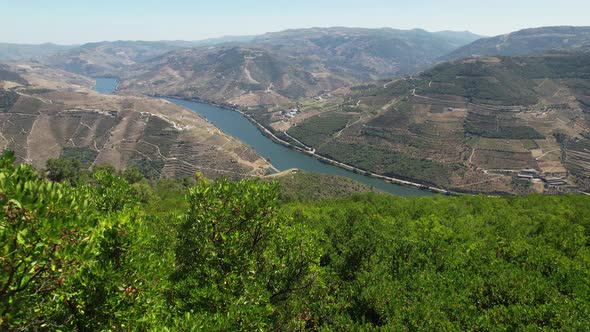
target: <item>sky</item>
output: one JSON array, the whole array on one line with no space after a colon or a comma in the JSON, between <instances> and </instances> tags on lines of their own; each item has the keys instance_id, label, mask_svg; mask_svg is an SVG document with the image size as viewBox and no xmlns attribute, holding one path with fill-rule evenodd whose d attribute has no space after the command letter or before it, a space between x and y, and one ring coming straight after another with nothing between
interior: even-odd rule
<instances>
[{"instance_id":1,"label":"sky","mask_svg":"<svg viewBox=\"0 0 590 332\"><path fill-rule=\"evenodd\" d=\"M294 28L341 26L374 28L389 27L401 29L421 28L430 31L451 30L468 31L487 36L499 35L525 28L558 25L590 26L590 0L403 0L258 0L254 1L232 0L52 0L0 0L0 42L23 43L43 43L76 44L107 40L196 40L229 35L251 35Z\"/></svg>"}]
</instances>

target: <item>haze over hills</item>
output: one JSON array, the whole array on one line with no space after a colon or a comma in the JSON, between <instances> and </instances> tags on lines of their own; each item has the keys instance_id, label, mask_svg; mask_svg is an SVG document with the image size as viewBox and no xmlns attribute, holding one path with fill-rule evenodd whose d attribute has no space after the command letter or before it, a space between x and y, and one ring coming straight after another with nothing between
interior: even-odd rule
<instances>
[{"instance_id":1,"label":"haze over hills","mask_svg":"<svg viewBox=\"0 0 590 332\"><path fill-rule=\"evenodd\" d=\"M189 50L177 50L158 58L133 66L124 74L121 86L126 92L150 94L169 94L192 98L197 97L205 100L249 106L270 104L312 95L342 87L382 78L388 78L416 72L434 63L437 58L478 37L469 33L459 32L430 33L420 29L410 30L343 28L314 28L281 31L258 36L248 43L243 43L236 47L222 46L216 49L202 47Z\"/></svg>"},{"instance_id":2,"label":"haze over hills","mask_svg":"<svg viewBox=\"0 0 590 332\"><path fill-rule=\"evenodd\" d=\"M501 55L505 56L526 55L540 54L548 52L585 52L590 51L590 27L581 27L559 26L557 27L546 27L526 29L504 35L488 38L482 38L458 49L441 58L444 59L457 59L474 56L490 56Z\"/></svg>"},{"instance_id":3,"label":"haze over hills","mask_svg":"<svg viewBox=\"0 0 590 332\"><path fill-rule=\"evenodd\" d=\"M255 36L223 36L219 37L193 41L177 40L147 41L135 40L123 40L109 41L91 42L78 45L63 45L51 43L35 44L0 43L0 61L22 61L46 58L58 54L66 58L75 54L66 52L74 49L90 51L95 47L98 53L106 47L127 48L138 51L143 51L143 55L148 55L147 49L151 47L151 52L155 52L156 49L161 48L161 55L171 49L207 46L229 43L248 42L255 38Z\"/></svg>"},{"instance_id":4,"label":"haze over hills","mask_svg":"<svg viewBox=\"0 0 590 332\"><path fill-rule=\"evenodd\" d=\"M80 74L94 77L105 76L118 76L131 65L151 59L177 49L214 45L234 42L246 42L252 40L254 36L227 36L195 41L172 40L168 41L107 41L88 43L81 45L57 45L49 43L35 45L0 43L0 61L21 61L36 60L45 64Z\"/></svg>"},{"instance_id":5,"label":"haze over hills","mask_svg":"<svg viewBox=\"0 0 590 332\"><path fill-rule=\"evenodd\" d=\"M480 37L468 32L445 31L432 33L419 29L410 30L347 28L312 28L290 30L255 36L231 36L198 41L162 41L156 42L134 41L123 41L90 43L58 51L40 46L35 57L42 63L78 74L94 77L107 76L124 78L121 87L130 93L173 95L248 106L275 104L368 81L414 73L433 64L437 58ZM223 58L222 65L218 65L218 58ZM24 60L15 56L10 60ZM216 51L209 47L220 47Z\"/></svg>"},{"instance_id":6,"label":"haze over hills","mask_svg":"<svg viewBox=\"0 0 590 332\"><path fill-rule=\"evenodd\" d=\"M266 173L269 165L252 150L234 138L224 134L218 129L194 113L165 101L139 97L102 95L89 91L94 81L75 75L36 64L5 67L0 73L0 148L15 150L17 162L25 162L43 168L47 159L63 156L80 160L85 167L107 163L121 169L133 166L141 170L144 175L154 178L192 176L198 171L211 178L222 176L237 179Z\"/></svg>"},{"instance_id":7,"label":"haze over hills","mask_svg":"<svg viewBox=\"0 0 590 332\"><path fill-rule=\"evenodd\" d=\"M531 168L552 176L567 177L569 184L588 189L590 182L590 154L588 154L590 125L590 55L570 55L566 54L525 57L494 57L466 59L439 65L415 77L352 88L347 92L322 101L314 99L299 103L300 112L293 118L286 117L279 111L289 105L251 113L256 119L295 144L302 143L320 154L375 173L411 180L459 191L478 192L519 192L544 191L542 184L521 183L515 179L520 170Z\"/></svg>"},{"instance_id":8,"label":"haze over hills","mask_svg":"<svg viewBox=\"0 0 590 332\"><path fill-rule=\"evenodd\" d=\"M297 29L265 34L254 39L252 43L270 50L310 71L324 71L354 78L358 80L373 80L387 78L415 72L433 63L436 58L448 53L457 48L482 37L473 34L458 32L451 32L431 33L421 29L405 30L400 30L388 28L378 29L346 28L313 28L309 29Z\"/></svg>"},{"instance_id":9,"label":"haze over hills","mask_svg":"<svg viewBox=\"0 0 590 332\"><path fill-rule=\"evenodd\" d=\"M176 49L186 47L185 43L181 42L155 42L133 41L117 41L115 42L102 42L85 44L62 53L54 54L41 60L43 63L72 72L79 74L93 77L110 76L118 76L128 68L140 62L145 61Z\"/></svg>"},{"instance_id":10,"label":"haze over hills","mask_svg":"<svg viewBox=\"0 0 590 332\"><path fill-rule=\"evenodd\" d=\"M0 61L14 61L34 59L53 55L77 47L74 45L58 45L50 43L40 44L24 44L4 43L0 43Z\"/></svg>"}]
</instances>

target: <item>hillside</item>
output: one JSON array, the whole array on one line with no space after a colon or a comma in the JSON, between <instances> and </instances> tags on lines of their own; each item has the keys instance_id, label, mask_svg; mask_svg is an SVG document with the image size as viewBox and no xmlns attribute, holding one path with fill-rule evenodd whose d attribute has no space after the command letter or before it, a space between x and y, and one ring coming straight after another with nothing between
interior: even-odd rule
<instances>
[{"instance_id":1,"label":"hillside","mask_svg":"<svg viewBox=\"0 0 590 332\"><path fill-rule=\"evenodd\" d=\"M141 93L151 95L170 95L188 98L199 98L210 101L239 104L247 106L254 105L275 104L298 98L311 96L323 90L333 89L339 85L329 79L317 78L308 72L304 71L263 49L246 47L222 46L179 50L135 66L129 73L123 76L119 88L120 93Z\"/></svg>"},{"instance_id":2,"label":"hillside","mask_svg":"<svg viewBox=\"0 0 590 332\"><path fill-rule=\"evenodd\" d=\"M587 151L590 141L590 56L564 55L545 56L474 58L439 65L417 76L390 82L354 87L322 100L312 99L262 110L249 110L252 116L282 137L297 145L304 144L317 153L375 173L419 182L457 191L473 192L504 193L553 192L590 189L590 156ZM522 169L534 169L547 178L560 178L544 183L539 179L521 180L518 176ZM291 107L298 107L299 111L293 118L280 111Z\"/></svg>"},{"instance_id":3,"label":"hillside","mask_svg":"<svg viewBox=\"0 0 590 332\"><path fill-rule=\"evenodd\" d=\"M308 172L296 169L292 169L263 177L263 181L276 182L280 185L280 189L279 198L283 201L314 201L348 197L354 194L376 192L376 189L363 184L349 178L324 174Z\"/></svg>"},{"instance_id":4,"label":"hillside","mask_svg":"<svg viewBox=\"0 0 590 332\"><path fill-rule=\"evenodd\" d=\"M443 57L444 60L465 58L473 56L495 56L500 55L505 56L528 55L542 54L549 52L586 52L590 51L590 27L547 27L528 29L522 30L508 34L489 38L482 38L460 48Z\"/></svg>"},{"instance_id":5,"label":"hillside","mask_svg":"<svg viewBox=\"0 0 590 332\"><path fill-rule=\"evenodd\" d=\"M109 76L118 76L131 65L159 56L168 52L183 47L171 42L118 41L110 42L88 43L75 48L46 57L41 60L45 64L79 74L92 77Z\"/></svg>"},{"instance_id":6,"label":"hillside","mask_svg":"<svg viewBox=\"0 0 590 332\"><path fill-rule=\"evenodd\" d=\"M147 98L101 95L88 90L93 82L80 77L44 67L25 66L14 68L17 76L29 82L29 86L23 86L16 82L0 82L0 148L14 150L18 162L30 163L38 167L43 167L46 160L63 156L80 160L85 167L106 163L111 164L118 169L134 166L150 177L170 177L191 176L200 171L209 177L223 176L237 178L253 175L264 175L269 165L252 150L235 139L224 134L215 127L194 113L164 101ZM53 81L51 75L62 77L62 81ZM84 85L70 85L74 78Z\"/></svg>"},{"instance_id":7,"label":"hillside","mask_svg":"<svg viewBox=\"0 0 590 332\"><path fill-rule=\"evenodd\" d=\"M344 28L311 28L264 34L238 46L201 47L188 50L177 50L155 59L133 66L122 78L121 91L134 93L172 95L247 106L275 104L308 96L313 96L342 87L383 78L389 78L419 71L433 64L437 58L477 38L477 36L464 33L430 33L423 30L366 29Z\"/></svg>"},{"instance_id":8,"label":"hillside","mask_svg":"<svg viewBox=\"0 0 590 332\"><path fill-rule=\"evenodd\" d=\"M292 63L317 73L325 72L341 76L353 78L359 81L386 79L407 74L411 74L425 68L434 63L435 59L479 38L479 36L453 32L431 33L420 29L406 30L398 30L389 28L377 29L345 28L312 28L290 30L262 35L253 40L253 44L271 50Z\"/></svg>"}]
</instances>

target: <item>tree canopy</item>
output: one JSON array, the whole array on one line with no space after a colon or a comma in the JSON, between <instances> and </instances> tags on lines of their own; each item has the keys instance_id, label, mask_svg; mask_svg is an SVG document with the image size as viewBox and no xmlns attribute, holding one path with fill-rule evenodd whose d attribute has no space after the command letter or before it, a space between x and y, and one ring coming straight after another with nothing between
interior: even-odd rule
<instances>
[{"instance_id":1,"label":"tree canopy","mask_svg":"<svg viewBox=\"0 0 590 332\"><path fill-rule=\"evenodd\" d=\"M403 198L374 193L358 194L345 198L290 202L280 200L278 183L255 180L238 181L197 179L161 180L140 179L134 171L119 173L108 167L95 168L75 184L44 176L29 165L14 165L14 155L7 151L0 159L0 330L17 331L40 330L224 331L281 330L444 330L585 330L590 323L590 197L584 195L509 197L478 196ZM68 177L78 178L74 171Z\"/></svg>"}]
</instances>

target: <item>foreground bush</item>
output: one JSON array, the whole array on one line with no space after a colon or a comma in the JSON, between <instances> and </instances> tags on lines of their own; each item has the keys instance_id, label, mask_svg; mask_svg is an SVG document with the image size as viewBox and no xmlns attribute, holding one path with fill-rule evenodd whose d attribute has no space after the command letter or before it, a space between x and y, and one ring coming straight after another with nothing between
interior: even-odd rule
<instances>
[{"instance_id":1,"label":"foreground bush","mask_svg":"<svg viewBox=\"0 0 590 332\"><path fill-rule=\"evenodd\" d=\"M415 330L419 331L560 330L585 330L590 324L590 200L589 196L460 197L401 198L377 194L362 194L343 199L312 202L280 203L277 184L250 180L151 181L118 174L109 166L89 172L75 184L49 182L28 165L13 166L14 156L6 152L0 160L0 330L15 331L46 330L222 331L283 330Z\"/></svg>"}]
</instances>

